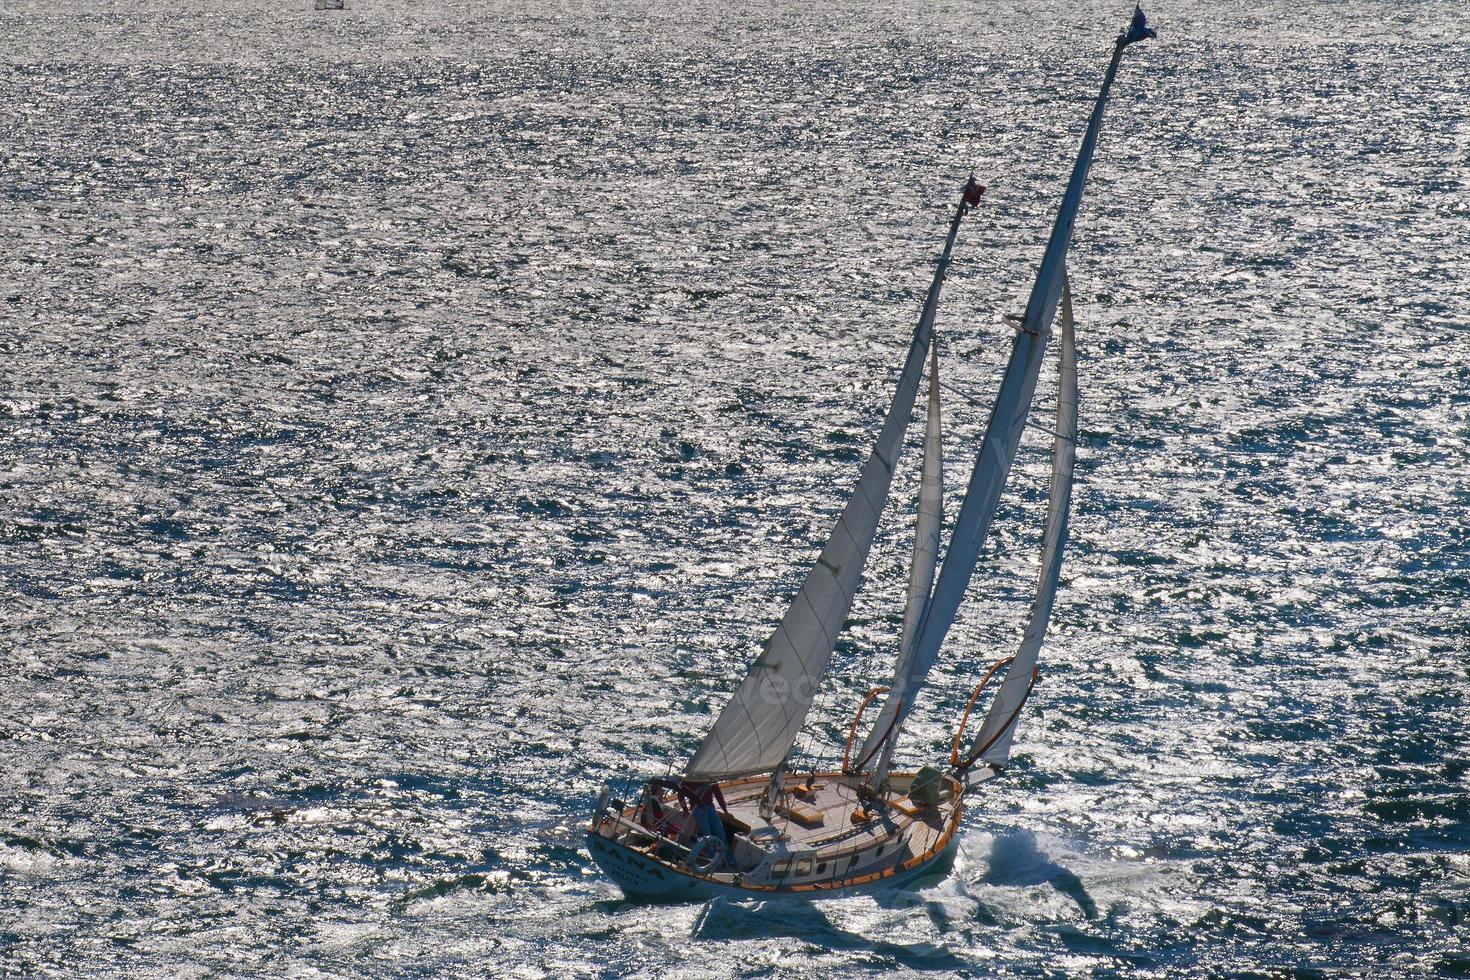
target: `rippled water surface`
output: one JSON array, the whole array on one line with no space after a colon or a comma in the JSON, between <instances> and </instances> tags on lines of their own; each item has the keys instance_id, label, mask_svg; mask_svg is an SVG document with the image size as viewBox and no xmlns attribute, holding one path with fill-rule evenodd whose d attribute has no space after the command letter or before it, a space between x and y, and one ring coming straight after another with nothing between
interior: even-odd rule
<instances>
[{"instance_id":1,"label":"rippled water surface","mask_svg":"<svg viewBox=\"0 0 1470 980\"><path fill-rule=\"evenodd\" d=\"M590 866L579 832L598 791L684 760L814 557L879 420L957 189L972 165L992 192L965 230L939 322L949 380L988 398L1024 298L1124 6L1110 3L413 3L354 0L338 15L260 0L165 5L20 1L0 8L0 666L0 969L22 974L770 975L1470 971L1470 753L1467 742L1470 198L1466 198L1470 9L1458 2L1154 2L1159 40L1128 51L1070 262L1081 324L1083 414L1073 544L1039 684L1009 774L974 804L951 876L913 891L809 905L633 906ZM977 673L1016 642L1036 561L1047 437L1030 432L989 552L906 745L913 763L941 753ZM917 454L912 452L804 751L831 759L861 693L888 672L900 614ZM985 413L948 398L951 509Z\"/></svg>"}]
</instances>

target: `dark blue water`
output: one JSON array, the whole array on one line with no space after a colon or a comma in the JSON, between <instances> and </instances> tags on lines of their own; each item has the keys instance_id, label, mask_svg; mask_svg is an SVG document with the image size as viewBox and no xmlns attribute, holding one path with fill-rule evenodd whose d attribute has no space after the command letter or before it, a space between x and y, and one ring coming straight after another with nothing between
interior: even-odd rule
<instances>
[{"instance_id":1,"label":"dark blue water","mask_svg":"<svg viewBox=\"0 0 1470 980\"><path fill-rule=\"evenodd\" d=\"M579 832L599 788L683 762L824 539L880 417L958 186L973 165L991 193L964 231L940 319L948 379L987 397L1024 298L1124 7L1117 4L412 4L356 2L339 15L268 3L18 2L0 10L0 667L0 968L22 975L651 975L1451 973L1470 972L1470 752L1467 741L1470 134L1465 107L1470 9L1461 3L1173 2L1149 10L1162 35L1127 54L1070 262L1080 324L1083 429L1072 548L1037 690L1008 776L974 804L952 876L916 891L809 906L631 906L589 865ZM910 763L937 757L979 672L1016 642L1036 561L1047 437L1030 433L990 552L906 743ZM862 692L888 673L903 595L914 454L804 750L831 758ZM984 413L948 399L951 506Z\"/></svg>"}]
</instances>

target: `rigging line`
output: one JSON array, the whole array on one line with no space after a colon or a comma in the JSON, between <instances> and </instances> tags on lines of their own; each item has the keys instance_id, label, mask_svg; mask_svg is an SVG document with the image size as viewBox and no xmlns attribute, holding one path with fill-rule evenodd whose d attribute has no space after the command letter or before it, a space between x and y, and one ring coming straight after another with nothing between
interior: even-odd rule
<instances>
[{"instance_id":1,"label":"rigging line","mask_svg":"<svg viewBox=\"0 0 1470 980\"><path fill-rule=\"evenodd\" d=\"M810 760L813 755L813 747L815 735L815 727L811 722L811 713L809 712L807 722L799 732L793 746L794 750L790 753L791 771L797 772L803 767L799 763ZM820 691L817 696L813 698L813 709L819 709Z\"/></svg>"},{"instance_id":2,"label":"rigging line","mask_svg":"<svg viewBox=\"0 0 1470 980\"><path fill-rule=\"evenodd\" d=\"M830 711L832 701L838 696L834 685L828 684L829 678L823 678L812 701L812 709L798 736L798 742L793 758L792 772L797 772L807 767L814 773L823 756L823 752L820 746L824 740L819 739L817 729L824 712ZM795 765L796 762L806 762L808 766Z\"/></svg>"},{"instance_id":3,"label":"rigging line","mask_svg":"<svg viewBox=\"0 0 1470 980\"><path fill-rule=\"evenodd\" d=\"M1049 428L1045 425L1039 422L1028 420L1026 425L1048 434L1059 440L1071 443L1076 444L1076 440L1072 437L1064 435Z\"/></svg>"},{"instance_id":4,"label":"rigging line","mask_svg":"<svg viewBox=\"0 0 1470 980\"><path fill-rule=\"evenodd\" d=\"M979 399L941 379L938 383L940 387L960 397L975 407L985 409L991 407ZM1044 424L1028 419L1025 426L1037 429L1061 440L1075 443L1075 439L1057 432Z\"/></svg>"},{"instance_id":5,"label":"rigging line","mask_svg":"<svg viewBox=\"0 0 1470 980\"><path fill-rule=\"evenodd\" d=\"M963 390L958 388L947 381L937 380L941 388L961 397L972 405L978 408L988 408L989 406Z\"/></svg>"}]
</instances>

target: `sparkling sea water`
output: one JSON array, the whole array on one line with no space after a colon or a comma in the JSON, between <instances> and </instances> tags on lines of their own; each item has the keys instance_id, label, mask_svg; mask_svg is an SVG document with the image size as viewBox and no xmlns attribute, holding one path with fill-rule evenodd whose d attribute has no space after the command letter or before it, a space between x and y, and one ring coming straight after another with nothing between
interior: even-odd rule
<instances>
[{"instance_id":1,"label":"sparkling sea water","mask_svg":"<svg viewBox=\"0 0 1470 980\"><path fill-rule=\"evenodd\" d=\"M1464 974L1470 971L1470 511L1470 196L1470 5L1452 0L1155 0L1157 38L1126 53L1070 260L1079 324L1082 430L1071 549L1038 683L1007 775L974 799L951 876L915 890L816 904L631 905L591 866L580 837L597 792L682 764L773 624L834 520L882 414L958 189L972 167L991 192L963 231L939 320L947 380L989 399L1027 291L1126 4L1093 2L406 2L351 0L341 13L290 1L10 0L0 11L0 741L0 972L18 975L597 976ZM939 758L977 676L1016 643L1036 567L1048 437L1030 431L970 597L900 754L912 765ZM830 764L862 692L888 675L901 611L918 457L916 427L861 595L800 749ZM945 396L951 517L986 412ZM1047 367L1036 417L1052 410Z\"/></svg>"}]
</instances>

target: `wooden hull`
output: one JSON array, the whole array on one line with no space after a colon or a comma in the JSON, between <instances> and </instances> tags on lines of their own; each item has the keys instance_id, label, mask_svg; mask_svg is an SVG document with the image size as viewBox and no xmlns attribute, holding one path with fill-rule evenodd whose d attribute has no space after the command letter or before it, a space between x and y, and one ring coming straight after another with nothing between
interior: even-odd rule
<instances>
[{"instance_id":1,"label":"wooden hull","mask_svg":"<svg viewBox=\"0 0 1470 980\"><path fill-rule=\"evenodd\" d=\"M953 838L942 850L910 869L862 883L847 885L839 883L819 888L780 887L756 888L721 882L689 873L663 862L653 860L643 853L589 831L587 838L588 849L596 863L630 900L653 903L703 902L718 896L733 900L794 898L809 900L849 897L908 887L922 880L943 878L952 866L958 839Z\"/></svg>"},{"instance_id":2,"label":"wooden hull","mask_svg":"<svg viewBox=\"0 0 1470 980\"><path fill-rule=\"evenodd\" d=\"M922 793L923 803L909 796L914 774L894 774L888 792L879 797L859 792L861 780L833 772L788 778L772 807L763 806L764 778L730 781L719 786L729 805L723 812L721 839L713 845L707 832L694 830L697 821L687 807L673 820L651 821L647 794L638 805L602 802L588 831L587 846L595 862L631 899L659 901L702 901L709 898L838 897L903 886L948 871L963 806L964 785L947 778L934 794ZM711 850L720 855L713 863L703 860Z\"/></svg>"}]
</instances>

